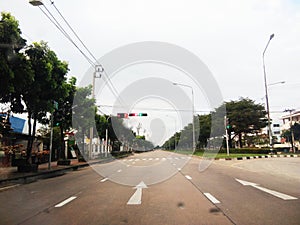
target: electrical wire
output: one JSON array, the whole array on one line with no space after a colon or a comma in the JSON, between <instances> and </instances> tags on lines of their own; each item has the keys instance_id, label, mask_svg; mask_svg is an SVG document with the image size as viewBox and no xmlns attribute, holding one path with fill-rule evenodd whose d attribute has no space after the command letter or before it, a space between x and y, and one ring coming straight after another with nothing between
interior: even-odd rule
<instances>
[{"instance_id":1,"label":"electrical wire","mask_svg":"<svg viewBox=\"0 0 300 225\"><path fill-rule=\"evenodd\" d=\"M56 6L54 2L54 1L49 0L51 4L55 9L61 17L65 23L66 23L69 28L79 41L86 50L94 60L98 63L97 59L95 57L83 42L71 26L59 10Z\"/></svg>"},{"instance_id":2,"label":"electrical wire","mask_svg":"<svg viewBox=\"0 0 300 225\"><path fill-rule=\"evenodd\" d=\"M94 67L95 65L91 59L80 49L68 34L59 23L47 8L45 5L43 5L47 11L51 16L51 18L39 5L39 8L43 13L57 28L71 43L75 46L88 62Z\"/></svg>"},{"instance_id":3,"label":"electrical wire","mask_svg":"<svg viewBox=\"0 0 300 225\"><path fill-rule=\"evenodd\" d=\"M88 57L83 52L74 42L64 29L62 27L60 24L46 7L47 6L44 6L48 12L56 22L57 24L54 23L58 28L75 46L80 52L80 53L84 55L84 56L95 69L97 67L95 66L99 65L103 68L103 67L92 53L83 42L77 34L60 11L56 6L54 2L55 1L49 0L51 5L52 5L72 32L85 49L89 54L95 61L97 64L97 65L94 62ZM121 104L122 105L124 105L124 101L123 100L119 94L117 90L113 84L111 80L104 69L103 69L102 74L105 75L106 79L106 82L104 83L108 83L108 86L110 90L117 99ZM47 16L49 19L48 15Z\"/></svg>"}]
</instances>

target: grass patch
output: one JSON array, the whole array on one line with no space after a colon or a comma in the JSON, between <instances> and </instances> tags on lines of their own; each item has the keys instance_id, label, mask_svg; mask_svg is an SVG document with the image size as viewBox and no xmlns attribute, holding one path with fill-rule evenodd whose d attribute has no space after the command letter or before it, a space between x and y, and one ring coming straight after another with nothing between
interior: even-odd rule
<instances>
[{"instance_id":1,"label":"grass patch","mask_svg":"<svg viewBox=\"0 0 300 225\"><path fill-rule=\"evenodd\" d=\"M260 154L244 153L239 153L241 154L237 153L229 154L229 156L225 153L218 153L217 155L208 153L206 153L205 156L207 158L219 158L217 159L226 158L224 159L229 158L234 158L247 157L260 156L264 156L267 154ZM204 152L195 152L195 154L193 155L200 156L202 157L204 154Z\"/></svg>"}]
</instances>

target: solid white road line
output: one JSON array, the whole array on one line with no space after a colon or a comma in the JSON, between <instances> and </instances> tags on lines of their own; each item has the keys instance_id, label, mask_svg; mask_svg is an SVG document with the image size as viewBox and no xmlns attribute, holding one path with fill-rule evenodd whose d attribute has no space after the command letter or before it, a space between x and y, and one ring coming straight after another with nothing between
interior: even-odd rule
<instances>
[{"instance_id":1,"label":"solid white road line","mask_svg":"<svg viewBox=\"0 0 300 225\"><path fill-rule=\"evenodd\" d=\"M76 196L73 196L69 198L54 206L57 208L57 207L61 207L70 202L77 198Z\"/></svg>"},{"instance_id":2,"label":"solid white road line","mask_svg":"<svg viewBox=\"0 0 300 225\"><path fill-rule=\"evenodd\" d=\"M214 197L214 196L209 193L204 193L204 194L212 203L216 204L220 203L220 201Z\"/></svg>"}]
</instances>

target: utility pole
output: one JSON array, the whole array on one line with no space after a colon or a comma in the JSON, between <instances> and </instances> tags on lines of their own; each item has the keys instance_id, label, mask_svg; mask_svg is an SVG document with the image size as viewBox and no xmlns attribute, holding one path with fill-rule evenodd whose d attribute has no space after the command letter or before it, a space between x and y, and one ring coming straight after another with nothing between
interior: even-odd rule
<instances>
[{"instance_id":1,"label":"utility pole","mask_svg":"<svg viewBox=\"0 0 300 225\"><path fill-rule=\"evenodd\" d=\"M51 123L50 127L51 125L50 136L50 142L49 157L48 168L50 171L51 167L52 156L53 140L53 124L54 114L54 110L58 110L58 102L54 101L53 103L54 109L51 114Z\"/></svg>"},{"instance_id":2,"label":"utility pole","mask_svg":"<svg viewBox=\"0 0 300 225\"><path fill-rule=\"evenodd\" d=\"M95 68L95 70L93 74L92 89L92 98L95 99L95 79L97 78L101 78L101 75L104 70L104 68L100 65L96 65ZM93 147L93 125L91 125L90 130L90 138L89 155L89 159L91 159ZM92 118L90 119L95 119L93 118Z\"/></svg>"},{"instance_id":3,"label":"utility pole","mask_svg":"<svg viewBox=\"0 0 300 225\"><path fill-rule=\"evenodd\" d=\"M287 109L283 111L285 112L289 112L290 116L290 124L291 140L292 152L295 153L294 142L295 144L294 139L294 133L292 127L293 126L292 121L292 112L296 110L294 109Z\"/></svg>"}]
</instances>

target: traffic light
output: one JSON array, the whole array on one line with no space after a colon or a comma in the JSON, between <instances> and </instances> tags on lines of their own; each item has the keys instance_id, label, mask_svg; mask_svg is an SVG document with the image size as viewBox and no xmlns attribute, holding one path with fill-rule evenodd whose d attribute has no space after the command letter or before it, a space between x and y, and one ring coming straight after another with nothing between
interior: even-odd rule
<instances>
[{"instance_id":1,"label":"traffic light","mask_svg":"<svg viewBox=\"0 0 300 225\"><path fill-rule=\"evenodd\" d=\"M226 129L231 129L232 127L229 122L229 119L225 117L225 121Z\"/></svg>"},{"instance_id":2,"label":"traffic light","mask_svg":"<svg viewBox=\"0 0 300 225\"><path fill-rule=\"evenodd\" d=\"M147 113L129 113L129 116L147 116Z\"/></svg>"},{"instance_id":3,"label":"traffic light","mask_svg":"<svg viewBox=\"0 0 300 225\"><path fill-rule=\"evenodd\" d=\"M128 114L126 113L117 113L117 117L120 118L128 118Z\"/></svg>"}]
</instances>

